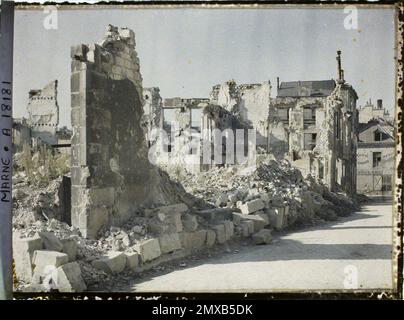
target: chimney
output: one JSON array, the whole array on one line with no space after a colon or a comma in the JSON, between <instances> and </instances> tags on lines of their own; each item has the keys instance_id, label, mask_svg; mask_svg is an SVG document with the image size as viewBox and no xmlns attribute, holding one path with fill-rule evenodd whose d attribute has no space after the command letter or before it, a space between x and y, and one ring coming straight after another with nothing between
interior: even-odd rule
<instances>
[{"instance_id":1,"label":"chimney","mask_svg":"<svg viewBox=\"0 0 404 320\"><path fill-rule=\"evenodd\" d=\"M337 52L337 58L336 56L337 64L338 80L341 81L343 80L343 72L341 66L341 52L339 49Z\"/></svg>"},{"instance_id":2,"label":"chimney","mask_svg":"<svg viewBox=\"0 0 404 320\"><path fill-rule=\"evenodd\" d=\"M382 99L378 99L377 102L377 109L382 109L383 108Z\"/></svg>"},{"instance_id":3,"label":"chimney","mask_svg":"<svg viewBox=\"0 0 404 320\"><path fill-rule=\"evenodd\" d=\"M280 80L278 76L277 78L277 90L281 89L280 88Z\"/></svg>"}]
</instances>

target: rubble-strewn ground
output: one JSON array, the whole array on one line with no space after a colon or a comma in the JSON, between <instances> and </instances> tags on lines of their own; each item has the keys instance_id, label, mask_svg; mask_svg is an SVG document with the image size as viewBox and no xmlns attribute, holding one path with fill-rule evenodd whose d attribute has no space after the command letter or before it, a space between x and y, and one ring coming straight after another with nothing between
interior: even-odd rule
<instances>
[{"instance_id":1,"label":"rubble-strewn ground","mask_svg":"<svg viewBox=\"0 0 404 320\"><path fill-rule=\"evenodd\" d=\"M182 183L191 198L201 200L193 202L193 206L183 209L179 206L174 207L180 221L169 221L172 217L167 208L142 208L121 227L102 228L97 239L86 239L81 236L80 230L60 221L62 214L58 194L62 179L62 174L68 172L68 159L64 154L47 155L46 160L41 164L39 155L34 154L31 160L25 153L15 155L13 183L14 183L13 196L14 200L13 225L14 232L20 239L37 237L47 232L53 233L56 237L56 242L70 240L75 243L74 260L79 264L83 278L88 290L108 290L119 285L124 286L130 279L149 272L186 265L186 259L194 260L209 254L238 250L227 246L227 241L233 238L232 247L245 243L270 242L272 238L268 229L296 228L302 224L314 224L326 220L335 220L339 216L347 214L355 209L355 204L343 195L329 192L326 187L318 183L311 177L304 179L299 171L291 166L288 161L276 161L267 156L260 155L256 167L248 167L241 165L225 168L220 168L194 175L175 170L168 171L172 179ZM129 255L140 250L136 246L148 240L158 239L161 247L162 236L168 233L176 235L182 243L166 254L158 252L147 261L137 262L133 268L111 273L104 267L95 267L99 261L100 257L121 252ZM264 238L256 236L242 228L243 223L231 216L233 211L240 215L242 211L241 220L257 217L259 223L265 222L254 232L262 230ZM203 231L206 239L206 230L214 230L216 235L213 241L224 246L199 245L198 234ZM283 208L283 214L286 218L277 227L268 221L273 208ZM16 289L32 291L39 289L20 280ZM234 234L226 234L229 223L232 230L234 224ZM220 240L220 232L226 232L225 238ZM257 203L261 206L254 209L253 203ZM233 221L222 224L227 218ZM52 170L48 170L50 165L54 166ZM173 260L172 264L166 262Z\"/></svg>"}]
</instances>

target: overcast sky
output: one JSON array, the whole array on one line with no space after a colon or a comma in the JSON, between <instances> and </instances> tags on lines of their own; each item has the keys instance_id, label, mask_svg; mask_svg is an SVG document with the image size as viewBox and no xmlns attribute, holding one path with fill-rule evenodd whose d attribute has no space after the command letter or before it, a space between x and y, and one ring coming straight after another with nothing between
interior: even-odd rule
<instances>
[{"instance_id":1,"label":"overcast sky","mask_svg":"<svg viewBox=\"0 0 404 320\"><path fill-rule=\"evenodd\" d=\"M342 62L346 80L353 85L359 96L358 106L369 100L383 99L386 107L392 112L394 105L394 9L358 9L358 30L346 30L344 26L345 12L341 9L199 9L192 8L162 9L116 9L58 10L58 30L46 30L42 24L46 14L41 10L18 10L15 15L14 74L14 117L27 116L26 107L29 89L40 89L55 78L59 80L60 125L70 125L70 45L99 42L108 24L132 28L136 35L136 49L139 55L144 87L153 86L160 87L162 97L208 97L213 85L232 79L239 83L255 83L269 80L273 83L272 96L276 96L276 77L280 77L281 81L335 79L337 75L336 50L342 50Z\"/></svg>"}]
</instances>

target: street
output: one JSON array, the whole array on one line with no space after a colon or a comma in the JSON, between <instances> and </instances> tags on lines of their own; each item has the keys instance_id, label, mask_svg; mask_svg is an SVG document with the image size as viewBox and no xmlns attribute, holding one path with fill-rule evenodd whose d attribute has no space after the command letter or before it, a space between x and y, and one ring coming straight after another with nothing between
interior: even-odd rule
<instances>
[{"instance_id":1,"label":"street","mask_svg":"<svg viewBox=\"0 0 404 320\"><path fill-rule=\"evenodd\" d=\"M345 289L387 289L392 287L391 258L392 232L392 206L391 201L374 200L362 206L361 211L335 221L293 232L276 236L272 244L260 246L253 245L239 246L237 252L232 251L223 255L202 259L197 262L162 275L155 275L137 279L128 287L129 291L156 292L236 292L250 291L261 292L267 291Z\"/></svg>"}]
</instances>

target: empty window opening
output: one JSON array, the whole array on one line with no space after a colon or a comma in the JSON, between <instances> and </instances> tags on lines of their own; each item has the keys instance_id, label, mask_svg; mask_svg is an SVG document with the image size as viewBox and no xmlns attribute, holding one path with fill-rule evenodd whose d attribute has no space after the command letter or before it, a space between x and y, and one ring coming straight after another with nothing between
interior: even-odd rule
<instances>
[{"instance_id":1,"label":"empty window opening","mask_svg":"<svg viewBox=\"0 0 404 320\"><path fill-rule=\"evenodd\" d=\"M381 164L381 152L373 152L373 165L374 169L375 167L379 167Z\"/></svg>"},{"instance_id":2,"label":"empty window opening","mask_svg":"<svg viewBox=\"0 0 404 320\"><path fill-rule=\"evenodd\" d=\"M315 148L316 144L317 134L315 133L307 133L305 134L304 135L304 149L307 150L312 150Z\"/></svg>"},{"instance_id":3,"label":"empty window opening","mask_svg":"<svg viewBox=\"0 0 404 320\"><path fill-rule=\"evenodd\" d=\"M303 110L304 126L306 127L315 125L316 121L316 110L315 108L310 106L311 107L304 107Z\"/></svg>"},{"instance_id":4,"label":"empty window opening","mask_svg":"<svg viewBox=\"0 0 404 320\"><path fill-rule=\"evenodd\" d=\"M285 124L288 124L289 122L289 109L287 108L278 108L277 111L278 119Z\"/></svg>"}]
</instances>

